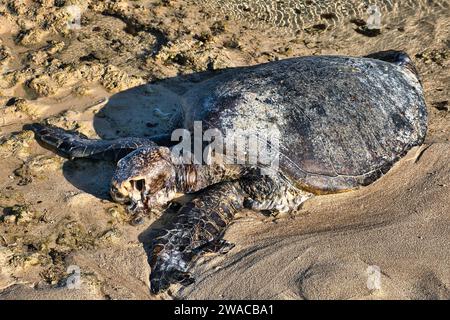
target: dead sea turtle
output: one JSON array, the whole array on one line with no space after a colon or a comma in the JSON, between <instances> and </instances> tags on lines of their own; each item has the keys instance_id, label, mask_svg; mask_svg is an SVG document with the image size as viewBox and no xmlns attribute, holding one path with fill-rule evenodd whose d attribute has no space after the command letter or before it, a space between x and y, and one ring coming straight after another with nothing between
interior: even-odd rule
<instances>
[{"instance_id":1,"label":"dead sea turtle","mask_svg":"<svg viewBox=\"0 0 450 320\"><path fill-rule=\"evenodd\" d=\"M69 158L102 158L119 159L111 187L111 195L117 202L130 204L130 211L136 212L167 204L177 193L195 193L193 200L183 205L170 225L154 239L150 261L151 271L151 291L156 293L167 288L172 283L190 284L194 281L188 271L195 258L204 252L225 252L233 246L222 239L225 230L238 210L246 207L251 209L288 211L297 209L300 204L313 195L346 191L370 184L384 174L403 155L411 148L423 142L427 127L427 112L420 81L415 68L406 52L386 51L364 57L320 56L294 58L248 67L224 70L199 83L179 98L184 107L182 117L183 127L192 130L195 120L201 120L205 129L215 128L224 134L238 130L261 132L270 127L278 131L278 166L268 174L261 172L268 164L254 163L232 164L217 152L213 164L181 163L171 147L159 146L150 139L140 138L125 138L112 141L89 140L83 136L56 128L36 124L32 127L38 138Z\"/></svg>"}]
</instances>

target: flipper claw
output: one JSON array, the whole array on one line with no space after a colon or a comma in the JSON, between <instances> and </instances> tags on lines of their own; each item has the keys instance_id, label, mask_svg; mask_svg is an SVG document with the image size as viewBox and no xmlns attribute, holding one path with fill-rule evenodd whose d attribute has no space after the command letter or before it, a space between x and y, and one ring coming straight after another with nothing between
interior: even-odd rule
<instances>
[{"instance_id":1,"label":"flipper claw","mask_svg":"<svg viewBox=\"0 0 450 320\"><path fill-rule=\"evenodd\" d=\"M235 244L229 242L223 239L218 239L208 243L202 250L204 251L202 252L209 252L214 253L225 254L235 247Z\"/></svg>"}]
</instances>

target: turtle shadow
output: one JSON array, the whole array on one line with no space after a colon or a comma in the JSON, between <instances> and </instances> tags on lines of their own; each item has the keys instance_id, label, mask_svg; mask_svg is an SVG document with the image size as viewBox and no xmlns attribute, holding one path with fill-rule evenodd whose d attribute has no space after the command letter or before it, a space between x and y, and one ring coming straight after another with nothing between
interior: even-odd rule
<instances>
[{"instance_id":1,"label":"turtle shadow","mask_svg":"<svg viewBox=\"0 0 450 320\"><path fill-rule=\"evenodd\" d=\"M175 129L172 118L181 112L181 101L180 96L194 85L223 71L209 71L177 76L160 80L128 89L113 95L108 99L106 104L97 109L96 107L86 109L85 112L95 112L93 120L93 127L95 132L101 139L108 140L129 137L146 137L161 136L169 134ZM67 160L63 166L63 175L75 187L100 199L111 200L109 193L109 186L115 167L115 163L106 161L83 159ZM40 144L46 148L51 148L44 144Z\"/></svg>"},{"instance_id":2,"label":"turtle shadow","mask_svg":"<svg viewBox=\"0 0 450 320\"><path fill-rule=\"evenodd\" d=\"M167 134L171 133L174 128L173 117L180 113L182 109L181 95L190 89L197 83L207 79L223 71L206 71L187 75L181 75L174 77L164 79L138 86L118 93L110 97L107 103L95 114L93 122L94 129L98 136L103 139L113 139L121 137L149 137Z\"/></svg>"},{"instance_id":3,"label":"turtle shadow","mask_svg":"<svg viewBox=\"0 0 450 320\"><path fill-rule=\"evenodd\" d=\"M82 159L73 160L64 162L62 170L65 178L74 186L78 189L83 191L103 200L111 200L109 193L109 185L115 169L115 164L111 162L106 161Z\"/></svg>"}]
</instances>

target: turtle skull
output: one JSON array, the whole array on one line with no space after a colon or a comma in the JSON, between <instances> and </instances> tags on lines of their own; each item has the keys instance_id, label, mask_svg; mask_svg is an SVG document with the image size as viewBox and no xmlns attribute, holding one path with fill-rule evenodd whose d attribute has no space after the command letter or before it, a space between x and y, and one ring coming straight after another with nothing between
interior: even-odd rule
<instances>
[{"instance_id":1,"label":"turtle skull","mask_svg":"<svg viewBox=\"0 0 450 320\"><path fill-rule=\"evenodd\" d=\"M112 179L110 191L112 198L119 203L128 204L128 210L132 213L136 213L143 210L160 209L175 197L176 192L175 173L175 168L171 161L170 150L164 147L143 147L132 152L118 162L116 171Z\"/></svg>"}]
</instances>

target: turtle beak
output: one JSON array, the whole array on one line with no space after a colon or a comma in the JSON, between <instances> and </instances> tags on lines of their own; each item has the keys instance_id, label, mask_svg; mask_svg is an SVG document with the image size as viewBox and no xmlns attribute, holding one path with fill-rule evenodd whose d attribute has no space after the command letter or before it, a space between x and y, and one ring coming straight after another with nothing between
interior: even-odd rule
<instances>
[{"instance_id":1,"label":"turtle beak","mask_svg":"<svg viewBox=\"0 0 450 320\"><path fill-rule=\"evenodd\" d=\"M131 200L131 201L127 207L127 210L130 215L134 215L140 212L141 212L144 207L144 205L142 201L140 200Z\"/></svg>"},{"instance_id":2,"label":"turtle beak","mask_svg":"<svg viewBox=\"0 0 450 320\"><path fill-rule=\"evenodd\" d=\"M134 199L138 198L140 199L142 195L140 194L142 193L144 180L140 179L135 181L130 179L122 182L112 182L110 189L110 193L113 199L118 202L122 203Z\"/></svg>"}]
</instances>

